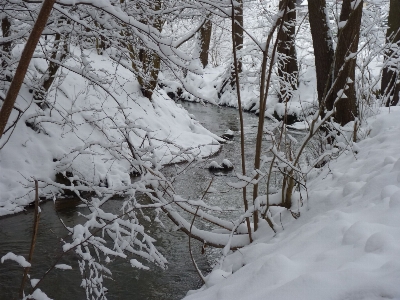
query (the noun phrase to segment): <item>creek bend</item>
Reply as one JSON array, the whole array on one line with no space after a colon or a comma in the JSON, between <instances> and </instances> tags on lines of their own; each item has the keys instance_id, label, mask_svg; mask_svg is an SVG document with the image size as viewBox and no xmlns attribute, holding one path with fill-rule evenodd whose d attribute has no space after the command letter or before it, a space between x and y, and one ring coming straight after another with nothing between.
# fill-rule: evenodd
<instances>
[{"instance_id":1,"label":"creek bend","mask_svg":"<svg viewBox=\"0 0 400 300\"><path fill-rule=\"evenodd\" d=\"M105 285L109 290L107 299L182 299L188 290L199 288L202 284L191 262L188 250L188 237L180 231L168 230L174 227L171 222L165 221L167 231L153 224L145 223L151 236L158 240L155 244L169 262L167 271L148 263L150 270L146 271L133 268L125 261L116 259L107 266L113 273L113 280L106 280ZM235 179L234 172L211 173L206 167L209 162L214 160L220 163L226 158L232 162L236 170L241 173L240 136L239 117L237 108L219 107L208 104L204 106L200 104L187 102L178 102L184 107L207 129L220 136L229 129L234 132L234 139L224 144L221 151L207 161L186 172L183 180L178 180L175 184L176 191L187 198L200 198L214 174L212 187L224 193L212 193L207 195L205 202L210 205L215 205L231 211L221 213L221 217L238 216L243 212L242 190L229 189L226 183ZM84 219L77 214L85 209L72 207L55 211L53 202L41 203L41 212L38 237L30 273L32 277L39 279L54 262L56 258L61 252L60 238L67 236L67 231L59 220L60 217L67 226L73 226ZM10 251L18 255L28 256L32 232L33 210L29 209L24 213L0 219L0 257ZM80 288L81 278L74 252L65 256L60 263L71 265L74 270L52 270L40 286L48 296L56 300L86 299L84 288ZM7 261L0 265L0 300L18 299L18 292L24 270L14 262ZM254 163L254 151L258 117L250 113L244 113L245 152L247 169L250 170ZM205 255L201 255L201 243L192 239L192 250L197 264L204 274L210 271L214 258L218 256L218 250L207 251ZM106 209L117 211L122 203L118 199L106 202ZM174 165L163 169L167 174L175 170ZM265 141L263 146L268 147Z\"/></svg>"}]
</instances>

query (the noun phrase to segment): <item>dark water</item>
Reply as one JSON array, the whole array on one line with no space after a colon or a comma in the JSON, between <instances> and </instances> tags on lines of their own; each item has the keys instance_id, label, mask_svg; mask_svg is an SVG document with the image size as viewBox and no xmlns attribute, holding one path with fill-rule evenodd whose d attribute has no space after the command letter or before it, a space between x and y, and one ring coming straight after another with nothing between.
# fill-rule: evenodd
<instances>
[{"instance_id":1,"label":"dark water","mask_svg":"<svg viewBox=\"0 0 400 300\"><path fill-rule=\"evenodd\" d=\"M236 109L226 107L204 106L194 103L183 102L182 104L189 112L193 113L201 124L212 132L220 136L229 129L234 132L234 139L223 145L222 151L217 156L209 158L202 167L198 166L193 173L189 172L185 174L191 184L191 190L187 193L193 196L201 194L205 189L210 181L210 178L214 176L212 187L221 193L209 194L206 202L211 205L216 205L222 208L232 208L237 210L227 215L233 217L238 215L243 212L242 190L230 189L225 182L233 182L237 180L234 171L230 172L210 173L206 166L213 160L220 164L224 158L230 160L238 173L242 173L240 145L240 130L239 115ZM255 145L258 122L258 117L251 113L243 113L244 120L245 154L247 175L251 171L254 164ZM261 183L259 188L261 193L265 193L265 186ZM263 147L265 150L270 144L264 140ZM248 189L248 199L251 199L251 189ZM185 187L178 184L178 186L183 191Z\"/></svg>"},{"instance_id":2,"label":"dark water","mask_svg":"<svg viewBox=\"0 0 400 300\"><path fill-rule=\"evenodd\" d=\"M108 299L180 299L185 296L188 290L199 288L201 283L190 260L188 249L188 239L186 235L180 232L162 230L149 224L150 235L158 240L156 244L169 263L168 270L163 270L151 264L147 264L152 270L145 271L134 269L125 261L114 261L108 266L113 273L113 280L105 280L105 285L109 290ZM77 212L83 209L73 208L63 209L56 212L52 201L41 205L42 212L40 220L39 231L31 272L32 278L40 278L45 271L53 264L56 258L61 252L61 245L60 238L65 237L67 232L59 220L60 217L68 227L80 222ZM176 188L179 193L187 197L200 197L213 176L213 188L224 193L218 194L210 194L204 199L208 204L233 209L234 211L220 213L225 217L232 218L243 211L241 190L229 189L226 185L226 181L235 181L234 173L212 173L205 167L210 161L206 161L186 171L176 183ZM210 105L204 106L194 103L181 103L190 113L194 114L197 120L212 132L221 135L228 129L234 131L235 135L234 139L223 146L222 151L216 156L210 159L221 163L223 158L227 158L234 164L236 169L240 172L240 144L238 110L230 108L220 108ZM0 257L11 251L27 258L32 234L33 210L28 209L27 213L9 217L0 220ZM57 300L86 299L84 289L80 287L81 278L75 256L71 253L65 256L60 263L71 265L74 270L53 270L43 282L40 287L50 297ZM0 299L7 300L17 298L23 271L18 265L10 260L0 265ZM257 127L257 117L245 112L246 161L249 168L253 163L255 136ZM203 273L208 273L214 254L201 255L201 243L193 241L193 250L196 261ZM106 204L112 208L121 206L120 200L112 200ZM176 167L167 167L166 173L174 173ZM172 228L171 224L167 223L167 227ZM183 164L176 168L184 168Z\"/></svg>"}]
</instances>

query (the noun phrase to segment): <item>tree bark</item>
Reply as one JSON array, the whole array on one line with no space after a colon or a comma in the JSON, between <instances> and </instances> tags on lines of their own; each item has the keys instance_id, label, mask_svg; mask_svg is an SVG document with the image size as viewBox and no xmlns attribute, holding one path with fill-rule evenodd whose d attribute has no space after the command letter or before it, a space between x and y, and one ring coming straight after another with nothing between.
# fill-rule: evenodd
<instances>
[{"instance_id":1,"label":"tree bark","mask_svg":"<svg viewBox=\"0 0 400 300\"><path fill-rule=\"evenodd\" d=\"M135 49L131 43L127 45L132 62L132 68L137 71L137 79L142 89L143 95L150 100L152 99L153 92L157 85L159 72L161 63L161 59L157 54L150 50L146 49ZM150 22L152 26L161 32L163 26L165 21L160 15L150 18L143 19L140 21L144 24L148 24ZM152 8L155 12L161 10L162 6L162 0L156 0ZM121 4L126 0L120 0ZM140 65L135 62L140 61ZM127 33L125 34L129 36L131 34Z\"/></svg>"},{"instance_id":2,"label":"tree bark","mask_svg":"<svg viewBox=\"0 0 400 300\"><path fill-rule=\"evenodd\" d=\"M10 74L8 74L9 70L8 71L9 62L11 58L11 54L12 44L10 40L9 42L5 42L2 47L1 60L1 64L2 68L5 73L4 79L7 81L11 82L12 78ZM3 38L9 37L11 34L11 23L8 18L7 16L2 19L2 20L1 24L3 36Z\"/></svg>"},{"instance_id":3,"label":"tree bark","mask_svg":"<svg viewBox=\"0 0 400 300\"><path fill-rule=\"evenodd\" d=\"M332 36L328 22L328 17L326 9L326 0L315 0L311 1L308 1L309 19L313 43L315 62L317 84L317 88L319 104L323 104L324 93L326 86L330 87L332 83L332 78L329 74L334 58L334 53Z\"/></svg>"},{"instance_id":4,"label":"tree bark","mask_svg":"<svg viewBox=\"0 0 400 300\"><path fill-rule=\"evenodd\" d=\"M278 56L278 73L280 85L279 102L288 102L292 97L293 91L298 89L298 72L297 57L295 45L296 12L296 0L289 0L286 14L283 19L285 29L280 31L278 34L278 44L277 48ZM283 10L286 3L284 0L280 0L278 9Z\"/></svg>"},{"instance_id":5,"label":"tree bark","mask_svg":"<svg viewBox=\"0 0 400 300\"><path fill-rule=\"evenodd\" d=\"M389 49L385 52L385 59L386 65L383 70L382 74L381 87L381 94L383 98L384 102L387 107L397 105L399 101L400 84L399 71L399 63L397 62L400 58L400 54L398 50L394 51L392 45L397 45L396 50L400 43L400 0L390 0L390 7L388 19L388 27L386 35L386 42ZM392 64L391 59L393 62Z\"/></svg>"},{"instance_id":6,"label":"tree bark","mask_svg":"<svg viewBox=\"0 0 400 300\"><path fill-rule=\"evenodd\" d=\"M30 35L22 53L15 75L12 81L3 104L0 111L0 139L2 136L12 110L21 87L34 52L44 28L45 28L48 18L52 10L55 0L44 0L43 4L40 11L37 19L33 27Z\"/></svg>"},{"instance_id":7,"label":"tree bark","mask_svg":"<svg viewBox=\"0 0 400 300\"><path fill-rule=\"evenodd\" d=\"M226 85L229 81L231 87L235 89L236 75L237 73L238 77L242 70L242 61L240 52L243 48L243 40L244 40L243 36L244 32L243 27L243 0L236 0L236 6L232 1L232 7L235 11L234 16L234 23L232 29L234 33L234 44L236 47L236 53L238 53L237 58L237 65L235 68L232 64L231 74L229 80L225 81L221 89L221 93L223 93Z\"/></svg>"},{"instance_id":8,"label":"tree bark","mask_svg":"<svg viewBox=\"0 0 400 300\"><path fill-rule=\"evenodd\" d=\"M34 99L39 100L44 100L46 95L55 79L55 76L61 65L53 61L56 60L62 62L65 58L68 52L68 46L67 41L62 39L61 33L56 33L55 37L54 44L51 55L48 68L43 76L41 81L41 85L40 89L36 91L34 95ZM37 104L42 108L44 108L43 105L47 105L43 102Z\"/></svg>"},{"instance_id":9,"label":"tree bark","mask_svg":"<svg viewBox=\"0 0 400 300\"><path fill-rule=\"evenodd\" d=\"M357 7L352 6L358 1L344 0L342 6L339 25L342 25L338 33L338 42L335 54L333 78L332 82L336 82L331 95L326 100L326 108L332 111L336 99L340 97L336 105L335 121L341 124L342 126L355 119L358 115L356 94L354 81L355 77L356 56L354 54L358 51L358 46L362 14L363 0L359 1Z\"/></svg>"},{"instance_id":10,"label":"tree bark","mask_svg":"<svg viewBox=\"0 0 400 300\"><path fill-rule=\"evenodd\" d=\"M200 43L201 49L200 56L200 60L204 69L208 64L208 59L210 43L212 31L212 23L210 19L207 19L203 26L201 27L200 32Z\"/></svg>"}]
</instances>

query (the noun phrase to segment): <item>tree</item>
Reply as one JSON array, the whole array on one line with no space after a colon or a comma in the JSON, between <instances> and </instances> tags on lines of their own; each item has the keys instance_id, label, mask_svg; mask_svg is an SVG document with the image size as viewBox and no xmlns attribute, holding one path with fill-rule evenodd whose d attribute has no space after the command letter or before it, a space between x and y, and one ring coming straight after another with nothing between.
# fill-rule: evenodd
<instances>
[{"instance_id":1,"label":"tree","mask_svg":"<svg viewBox=\"0 0 400 300\"><path fill-rule=\"evenodd\" d=\"M136 70L139 83L142 87L142 92L145 97L151 100L153 92L157 85L161 61L159 55L148 48L143 46L139 40L136 40L136 43L134 44L128 42L127 45L132 62L132 68ZM163 2L160 0L154 0L156 1L145 3L138 3L139 10L146 12L140 20L141 23L145 25L150 25L160 32L161 32L165 21L158 12L161 11ZM130 36L131 32L125 32L125 35ZM121 4L125 4L125 0L120 0Z\"/></svg>"},{"instance_id":2,"label":"tree","mask_svg":"<svg viewBox=\"0 0 400 300\"><path fill-rule=\"evenodd\" d=\"M224 80L219 92L219 96L224 93L227 85L229 84L233 89L235 88L236 72L239 76L242 72L242 53L244 37L243 8L243 0L239 0L235 1L231 1L231 9L234 10L233 17L234 15L234 21L232 24L231 29L234 33L234 41L233 45L236 45L236 53L238 54L237 59L237 65L235 68L232 63L230 67L230 77ZM229 14L228 17L232 17Z\"/></svg>"},{"instance_id":3,"label":"tree","mask_svg":"<svg viewBox=\"0 0 400 300\"><path fill-rule=\"evenodd\" d=\"M278 73L280 89L279 98L279 102L288 102L292 97L293 91L298 89L298 69L295 43L296 23L296 0L290 0L288 3L288 10L283 19L284 27L278 34L278 44L277 48L278 58ZM283 10L284 5L286 5L286 1L280 0L278 9Z\"/></svg>"},{"instance_id":4,"label":"tree","mask_svg":"<svg viewBox=\"0 0 400 300\"><path fill-rule=\"evenodd\" d=\"M334 54L332 34L328 22L329 18L326 14L326 0L315 0L313 1L308 1L309 19L312 37L314 54L315 58L315 63L317 86L318 98L320 105L323 104L325 91L326 87L330 88L331 86L332 78L329 71L331 68L334 58Z\"/></svg>"},{"instance_id":5,"label":"tree","mask_svg":"<svg viewBox=\"0 0 400 300\"><path fill-rule=\"evenodd\" d=\"M49 44L51 45L45 45L49 50L45 52L47 52L48 68L39 81L40 85L38 89L36 89L34 95L34 99L40 102L36 102L40 107L44 108L46 105L45 99L49 90L53 83L56 77L56 74L60 68L60 67L66 58L68 53L69 42L68 39L68 35L63 35L62 36L60 32L56 32L53 40ZM58 21L58 26L62 27L64 22L69 24L71 22L61 17Z\"/></svg>"},{"instance_id":6,"label":"tree","mask_svg":"<svg viewBox=\"0 0 400 300\"><path fill-rule=\"evenodd\" d=\"M235 10L234 18L235 18L234 26L235 38L236 52L240 53L243 48L244 35L243 10L243 0L239 0L235 2L238 3L231 8ZM242 71L242 62L241 55L239 55L238 60L237 70L239 75ZM233 72L231 76L231 82L234 82L236 77L234 73L236 72L234 69Z\"/></svg>"},{"instance_id":7,"label":"tree","mask_svg":"<svg viewBox=\"0 0 400 300\"><path fill-rule=\"evenodd\" d=\"M340 17L338 36L338 40L334 58L332 88L331 94L326 100L326 107L329 111L333 109L337 100L338 102L336 106L335 120L342 126L355 119L358 115L357 106L357 98L355 88L355 78L356 56L358 49L363 4L363 0L359 1L344 0L342 6Z\"/></svg>"},{"instance_id":8,"label":"tree","mask_svg":"<svg viewBox=\"0 0 400 300\"><path fill-rule=\"evenodd\" d=\"M11 53L12 45L11 41L4 42L2 49L2 51L0 56L1 58L1 64L3 71L5 74L3 75L5 80L11 82L11 75L7 73L9 72L8 68L10 64L11 57ZM3 16L2 20L1 21L1 27L3 35L3 39L4 38L10 37L11 33L11 24L9 19L7 16Z\"/></svg>"},{"instance_id":9,"label":"tree","mask_svg":"<svg viewBox=\"0 0 400 300\"><path fill-rule=\"evenodd\" d=\"M381 90L381 94L383 98L383 101L387 107L397 105L399 101L400 86L399 69L400 54L398 48L400 45L400 2L396 0L390 0L390 7L388 19L388 28L386 34L386 44L388 49L385 54L385 66L382 72Z\"/></svg>"},{"instance_id":10,"label":"tree","mask_svg":"<svg viewBox=\"0 0 400 300\"><path fill-rule=\"evenodd\" d=\"M34 52L37 44L45 26L54 4L56 0L45 0L40 11L37 19L32 29L32 31L22 53L22 55L15 74L7 93L6 97L0 111L0 140L2 136L10 115L13 108L21 87L23 82L30 62Z\"/></svg>"},{"instance_id":11,"label":"tree","mask_svg":"<svg viewBox=\"0 0 400 300\"><path fill-rule=\"evenodd\" d=\"M212 22L209 15L208 15L207 19L202 27L201 27L199 35L200 37L200 50L201 48L200 55L200 60L204 69L208 64L208 60L211 37L212 31Z\"/></svg>"}]
</instances>

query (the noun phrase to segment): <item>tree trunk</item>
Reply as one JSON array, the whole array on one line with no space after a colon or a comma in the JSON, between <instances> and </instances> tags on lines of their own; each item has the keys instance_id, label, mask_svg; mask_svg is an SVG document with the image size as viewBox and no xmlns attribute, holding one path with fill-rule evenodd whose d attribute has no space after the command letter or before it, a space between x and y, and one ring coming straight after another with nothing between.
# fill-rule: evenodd
<instances>
[{"instance_id":1,"label":"tree trunk","mask_svg":"<svg viewBox=\"0 0 400 300\"><path fill-rule=\"evenodd\" d=\"M1 64L4 74L5 72L4 79L7 81L11 82L12 78L12 77L9 73L8 75L9 69L8 71L9 64L11 57L11 53L12 45L11 41L4 43L2 47L1 60ZM11 34L11 23L8 18L9 17L4 17L2 20L1 24L3 36L3 38L9 37Z\"/></svg>"},{"instance_id":2,"label":"tree trunk","mask_svg":"<svg viewBox=\"0 0 400 300\"><path fill-rule=\"evenodd\" d=\"M235 70L237 70L238 74L242 73L242 60L240 51L243 49L243 32L244 34L243 25L243 0L239 0L235 1L236 5L231 9L235 9L235 24L233 29L235 33L235 37L236 53L238 53L237 60L237 68L232 68L230 80L229 79L232 89L235 85L236 79L236 75Z\"/></svg>"},{"instance_id":3,"label":"tree trunk","mask_svg":"<svg viewBox=\"0 0 400 300\"><path fill-rule=\"evenodd\" d=\"M44 0L43 4L40 11L37 19L32 29L32 31L28 39L23 51L14 77L12 81L3 104L0 111L0 140L3 134L3 133L21 87L34 52L44 28L45 28L47 21L53 7L55 0Z\"/></svg>"},{"instance_id":4,"label":"tree trunk","mask_svg":"<svg viewBox=\"0 0 400 300\"><path fill-rule=\"evenodd\" d=\"M46 105L44 100L55 78L55 76L61 65L52 61L55 60L61 62L64 60L68 52L68 45L67 41L63 40L60 33L56 33L53 47L51 57L51 61L49 61L49 65L47 71L43 76L41 80L41 85L40 89L36 91L34 95L34 99L38 100L42 100L42 103L37 103L42 109Z\"/></svg>"},{"instance_id":5,"label":"tree trunk","mask_svg":"<svg viewBox=\"0 0 400 300\"><path fill-rule=\"evenodd\" d=\"M332 83L332 78L329 74L334 58L333 40L328 22L328 17L326 9L326 0L315 0L311 1L308 1L309 19L313 43L315 62L317 84L317 88L319 104L322 105L326 86L330 87Z\"/></svg>"},{"instance_id":6,"label":"tree trunk","mask_svg":"<svg viewBox=\"0 0 400 300\"><path fill-rule=\"evenodd\" d=\"M363 0L359 2L357 7L353 8L352 5L357 1L344 0L342 6L339 24L345 25L339 29L338 36L338 42L335 54L333 81L331 82L336 82L331 95L327 100L326 104L327 110L332 110L335 102L338 97L340 97L336 105L335 120L343 126L349 122L354 120L358 114L356 93L354 79L355 81L355 76L356 56L349 57L349 55L356 53L358 48L359 37L362 13Z\"/></svg>"},{"instance_id":7,"label":"tree trunk","mask_svg":"<svg viewBox=\"0 0 400 300\"><path fill-rule=\"evenodd\" d=\"M289 0L288 5L287 12L283 19L285 29L280 31L278 35L278 44L277 48L278 56L278 73L280 85L279 102L288 102L292 97L294 90L297 90L298 84L298 71L297 58L295 44L296 14L296 0ZM282 10L284 5L286 5L286 1L280 0L279 5L279 9Z\"/></svg>"},{"instance_id":8,"label":"tree trunk","mask_svg":"<svg viewBox=\"0 0 400 300\"><path fill-rule=\"evenodd\" d=\"M386 35L386 42L389 49L386 51L385 56L386 65L384 69L383 69L381 85L381 94L385 103L387 107L397 105L399 101L400 84L399 71L399 65L398 61L400 57L399 51L393 50L393 48L397 49L400 44L400 0L390 0L390 9L388 19L388 27ZM397 45L396 47L392 47L392 45ZM393 62L392 64L391 59Z\"/></svg>"},{"instance_id":9,"label":"tree trunk","mask_svg":"<svg viewBox=\"0 0 400 300\"><path fill-rule=\"evenodd\" d=\"M242 61L241 57L240 52L243 48L243 40L244 40L243 36L244 32L243 27L243 0L237 0L236 3L239 4L235 6L235 26L234 30L235 34L235 38L236 52L239 53L238 57L237 68L238 76L242 71ZM231 77L233 84L235 81L235 71L233 71L232 78Z\"/></svg>"},{"instance_id":10,"label":"tree trunk","mask_svg":"<svg viewBox=\"0 0 400 300\"><path fill-rule=\"evenodd\" d=\"M96 37L95 42L96 50L98 55L103 55L104 51L110 46L107 42L103 35L99 35L99 37ZM99 28L100 31L104 30L104 26L103 25L98 23L99 22L94 22L97 28Z\"/></svg>"},{"instance_id":11,"label":"tree trunk","mask_svg":"<svg viewBox=\"0 0 400 300\"><path fill-rule=\"evenodd\" d=\"M200 60L204 69L208 64L208 59L210 43L212 31L212 23L210 19L207 19L203 26L201 27L200 32L200 43L201 49L200 56Z\"/></svg>"},{"instance_id":12,"label":"tree trunk","mask_svg":"<svg viewBox=\"0 0 400 300\"><path fill-rule=\"evenodd\" d=\"M133 44L128 44L127 48L129 51L130 56L132 60L132 68L137 71L137 79L142 89L143 95L150 100L152 99L153 92L157 85L159 72L161 63L161 59L157 54L150 50L146 49L140 49L138 50L131 45ZM165 21L160 15L150 18L145 18L140 21L144 24L150 24L159 31L161 32L163 26ZM155 11L161 10L162 6L162 0L156 0L154 6L151 8ZM140 61L140 65L137 64L136 61ZM124 3L124 0L119 0L123 3ZM126 35L130 35L128 32Z\"/></svg>"}]
</instances>

